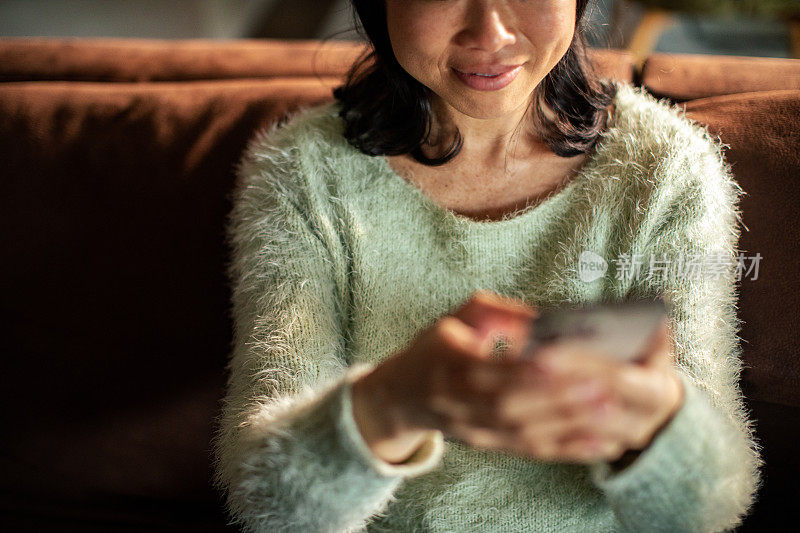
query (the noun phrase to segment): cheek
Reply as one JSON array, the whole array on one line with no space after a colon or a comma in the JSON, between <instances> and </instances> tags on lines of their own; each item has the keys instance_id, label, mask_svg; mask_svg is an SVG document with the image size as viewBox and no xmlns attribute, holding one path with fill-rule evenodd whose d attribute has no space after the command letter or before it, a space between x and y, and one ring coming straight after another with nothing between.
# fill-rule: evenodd
<instances>
[{"instance_id":1,"label":"cheek","mask_svg":"<svg viewBox=\"0 0 800 533\"><path fill-rule=\"evenodd\" d=\"M394 53L400 65L414 77L422 82L429 81L435 77L447 47L449 36L446 23L443 24L443 17L435 16L416 6L416 1L407 4L390 0L387 4L387 22L388 32Z\"/></svg>"},{"instance_id":2,"label":"cheek","mask_svg":"<svg viewBox=\"0 0 800 533\"><path fill-rule=\"evenodd\" d=\"M554 5L549 9L543 10L534 15L525 18L526 22L524 32L533 45L537 48L543 50L555 47L566 51L573 37L575 24L575 12L574 1L561 7Z\"/></svg>"}]
</instances>

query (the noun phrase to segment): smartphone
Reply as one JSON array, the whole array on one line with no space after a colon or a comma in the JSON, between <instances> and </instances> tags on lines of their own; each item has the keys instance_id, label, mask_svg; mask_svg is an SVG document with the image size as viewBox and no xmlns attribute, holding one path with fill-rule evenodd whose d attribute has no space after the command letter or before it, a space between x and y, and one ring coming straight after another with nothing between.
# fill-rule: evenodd
<instances>
[{"instance_id":1,"label":"smartphone","mask_svg":"<svg viewBox=\"0 0 800 533\"><path fill-rule=\"evenodd\" d=\"M632 362L641 356L661 322L669 312L669 305L662 299L633 300L610 303L598 303L571 308L545 309L533 322L528 343L521 357L528 359L535 357L536 349L552 343L567 341L579 347L584 347L624 362Z\"/></svg>"}]
</instances>

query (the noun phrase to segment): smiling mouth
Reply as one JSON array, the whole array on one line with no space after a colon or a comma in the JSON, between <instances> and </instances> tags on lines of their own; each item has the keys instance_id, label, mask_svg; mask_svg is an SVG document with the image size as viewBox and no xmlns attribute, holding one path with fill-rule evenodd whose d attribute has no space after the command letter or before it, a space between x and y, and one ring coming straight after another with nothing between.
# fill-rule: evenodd
<instances>
[{"instance_id":1,"label":"smiling mouth","mask_svg":"<svg viewBox=\"0 0 800 533\"><path fill-rule=\"evenodd\" d=\"M508 73L520 67L523 63L514 64L492 63L475 63L471 64L464 64L463 67L451 67L455 70L464 74L477 75L488 77L494 77Z\"/></svg>"},{"instance_id":2,"label":"smiling mouth","mask_svg":"<svg viewBox=\"0 0 800 533\"><path fill-rule=\"evenodd\" d=\"M475 90L484 91L494 91L502 89L512 83L521 70L523 65L522 64L514 66L507 66L503 65L495 66L488 66L480 68L483 72L470 72L452 68L457 78L465 85Z\"/></svg>"}]
</instances>

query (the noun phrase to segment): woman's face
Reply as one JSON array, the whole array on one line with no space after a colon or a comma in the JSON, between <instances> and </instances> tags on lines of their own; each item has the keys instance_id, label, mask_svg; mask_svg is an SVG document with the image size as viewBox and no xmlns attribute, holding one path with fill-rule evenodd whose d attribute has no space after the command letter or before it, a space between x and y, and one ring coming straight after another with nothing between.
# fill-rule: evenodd
<instances>
[{"instance_id":1,"label":"woman's face","mask_svg":"<svg viewBox=\"0 0 800 533\"><path fill-rule=\"evenodd\" d=\"M536 87L568 50L574 33L577 0L386 0L387 23L393 50L400 65L413 77L430 89L447 104L459 112L474 118L485 119L516 115L526 108Z\"/></svg>"}]
</instances>

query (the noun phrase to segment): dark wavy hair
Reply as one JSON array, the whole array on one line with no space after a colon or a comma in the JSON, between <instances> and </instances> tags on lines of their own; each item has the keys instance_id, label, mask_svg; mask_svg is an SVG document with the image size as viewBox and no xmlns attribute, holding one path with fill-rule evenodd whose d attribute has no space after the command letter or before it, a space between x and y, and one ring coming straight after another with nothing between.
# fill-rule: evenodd
<instances>
[{"instance_id":1,"label":"dark wavy hair","mask_svg":"<svg viewBox=\"0 0 800 533\"><path fill-rule=\"evenodd\" d=\"M355 62L348 74L345 84L335 89L333 95L341 104L340 116L345 122L345 136L349 143L369 156L410 154L420 163L433 166L447 163L461 151L463 139L457 130L450 146L442 155L430 159L420 149L430 135L432 122L431 91L406 72L399 64L393 52L388 32L385 4L383 0L351 0L354 14L360 21L366 38L372 46ZM538 133L556 155L570 157L588 152L595 146L603 129L608 107L615 97L616 89L613 83L598 79L588 58L584 16L590 0L576 0L576 27L570 47L562 58L535 89L530 103L535 104L533 122ZM554 116L549 120L543 111L543 105L551 110Z\"/></svg>"}]
</instances>

